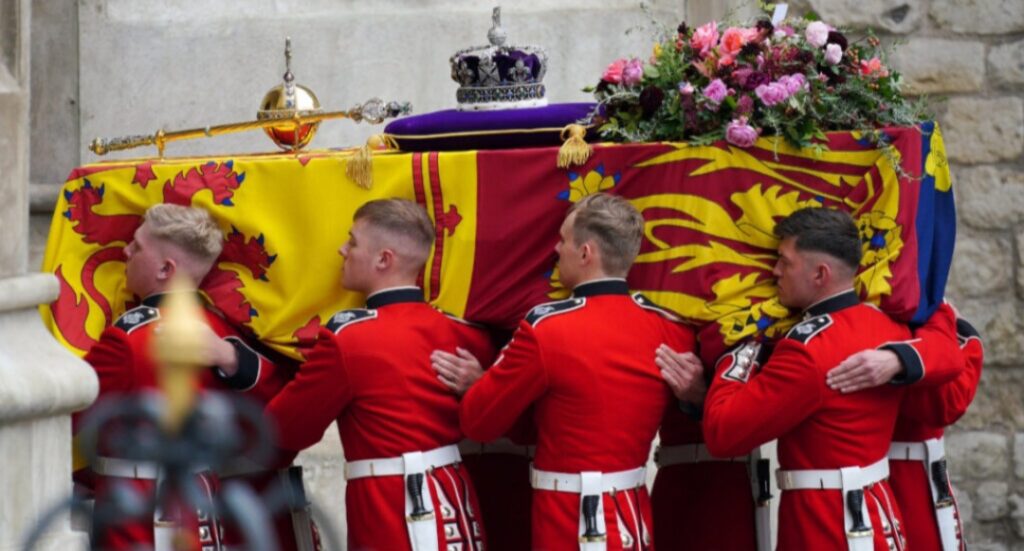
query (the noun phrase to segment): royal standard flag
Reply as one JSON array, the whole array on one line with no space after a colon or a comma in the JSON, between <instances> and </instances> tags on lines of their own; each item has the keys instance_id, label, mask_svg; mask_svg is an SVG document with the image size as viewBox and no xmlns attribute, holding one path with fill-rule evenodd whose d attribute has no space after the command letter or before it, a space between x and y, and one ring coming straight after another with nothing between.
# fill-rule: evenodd
<instances>
[{"instance_id":1,"label":"royal standard flag","mask_svg":"<svg viewBox=\"0 0 1024 551\"><path fill-rule=\"evenodd\" d=\"M125 291L123 252L147 207L162 201L208 208L225 233L225 251L201 288L227 318L279 350L297 357L330 315L341 309L362 306L363 297L340 288L342 259L339 254L356 208L372 198L403 197L423 205L435 223L436 241L421 278L427 300L444 310L486 325L511 329L534 304L566 296L555 269L558 229L569 206L590 193L605 192L627 197L645 216L643 248L628 278L631 287L699 326L703 353L710 358L747 336L777 337L795 321L777 301L771 271L776 258L775 222L805 206L842 209L852 213L861 232L864 256L856 287L863 297L901 321L922 322L941 302L955 238L955 212L941 134L932 122L917 127L886 129L874 136L831 132L825 150L796 150L781 140L762 138L748 150L722 143L702 147L677 144L598 145L585 165L566 170L556 167L557 148L376 154L372 161L373 186L363 190L345 175L351 151L127 161L87 165L70 173L52 223L43 268L61 279L61 296L41 311L52 332L71 349L82 355L115 318L138 299Z\"/></svg>"}]
</instances>

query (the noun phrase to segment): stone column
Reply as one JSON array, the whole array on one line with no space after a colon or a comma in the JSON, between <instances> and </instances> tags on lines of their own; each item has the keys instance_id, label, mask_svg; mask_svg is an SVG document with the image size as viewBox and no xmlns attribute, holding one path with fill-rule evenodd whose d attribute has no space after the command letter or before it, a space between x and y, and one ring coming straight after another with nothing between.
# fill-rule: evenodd
<instances>
[{"instance_id":1,"label":"stone column","mask_svg":"<svg viewBox=\"0 0 1024 551\"><path fill-rule=\"evenodd\" d=\"M43 513L70 494L70 412L90 404L97 392L97 381L91 369L60 346L42 326L37 306L53 301L59 292L55 276L28 272L28 200L30 0L0 0L0 218L4 223L4 237L0 242L0 456L5 460L0 475L0 551L20 549L27 531L37 526ZM87 543L84 535L70 531L69 514L62 515L49 527L38 549L79 549Z\"/></svg>"}]
</instances>

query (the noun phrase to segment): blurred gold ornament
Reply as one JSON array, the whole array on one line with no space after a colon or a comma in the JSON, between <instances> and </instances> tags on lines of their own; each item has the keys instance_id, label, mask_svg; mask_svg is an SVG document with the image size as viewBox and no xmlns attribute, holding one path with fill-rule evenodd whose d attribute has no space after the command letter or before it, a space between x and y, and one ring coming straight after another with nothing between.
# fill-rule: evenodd
<instances>
[{"instance_id":1,"label":"blurred gold ornament","mask_svg":"<svg viewBox=\"0 0 1024 551\"><path fill-rule=\"evenodd\" d=\"M282 149L292 151L299 149L307 145L315 135L319 126L319 121L300 123L294 119L322 113L321 105L315 93L307 87L296 83L290 68L292 54L290 37L287 37L285 49L286 69L281 84L272 88L265 94L257 114L257 120L264 121L280 120L282 124L263 127L266 134Z\"/></svg>"},{"instance_id":2,"label":"blurred gold ornament","mask_svg":"<svg viewBox=\"0 0 1024 551\"><path fill-rule=\"evenodd\" d=\"M168 294L164 299L160 309L161 315L160 324L154 335L151 352L158 367L158 381L166 400L163 420L164 428L170 433L177 433L195 405L199 386L199 372L206 367L206 345L203 328L205 321L195 288L183 275L177 275Z\"/></svg>"}]
</instances>

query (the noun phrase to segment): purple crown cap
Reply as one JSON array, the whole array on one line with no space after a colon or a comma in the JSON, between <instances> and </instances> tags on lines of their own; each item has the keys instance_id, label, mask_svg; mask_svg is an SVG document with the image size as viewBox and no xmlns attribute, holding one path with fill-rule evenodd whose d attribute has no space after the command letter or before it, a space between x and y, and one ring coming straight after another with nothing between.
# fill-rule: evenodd
<instances>
[{"instance_id":1,"label":"purple crown cap","mask_svg":"<svg viewBox=\"0 0 1024 551\"><path fill-rule=\"evenodd\" d=\"M531 46L505 46L507 35L500 22L500 7L495 7L492 14L493 25L487 34L491 45L465 49L455 53L450 59L452 79L461 85L457 92L459 110L484 110L542 106L547 104L543 82L548 57L542 48Z\"/></svg>"}]
</instances>

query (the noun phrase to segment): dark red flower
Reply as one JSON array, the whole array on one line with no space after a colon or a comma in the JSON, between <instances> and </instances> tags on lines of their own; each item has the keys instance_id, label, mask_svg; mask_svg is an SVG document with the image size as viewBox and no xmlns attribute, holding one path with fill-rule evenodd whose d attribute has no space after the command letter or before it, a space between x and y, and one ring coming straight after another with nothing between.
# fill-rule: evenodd
<instances>
[{"instance_id":1,"label":"dark red flower","mask_svg":"<svg viewBox=\"0 0 1024 551\"><path fill-rule=\"evenodd\" d=\"M848 42L845 36L841 33L833 30L828 33L826 44L830 43L839 45L841 49L845 52L848 46Z\"/></svg>"},{"instance_id":2,"label":"dark red flower","mask_svg":"<svg viewBox=\"0 0 1024 551\"><path fill-rule=\"evenodd\" d=\"M770 82L770 77L765 73L756 71L749 74L743 84L743 88L749 90L753 90L759 86Z\"/></svg>"},{"instance_id":3,"label":"dark red flower","mask_svg":"<svg viewBox=\"0 0 1024 551\"><path fill-rule=\"evenodd\" d=\"M649 85L642 90L638 100L642 110L643 117L647 118L654 114L661 105L664 99L664 92L658 87L653 85Z\"/></svg>"}]
</instances>

